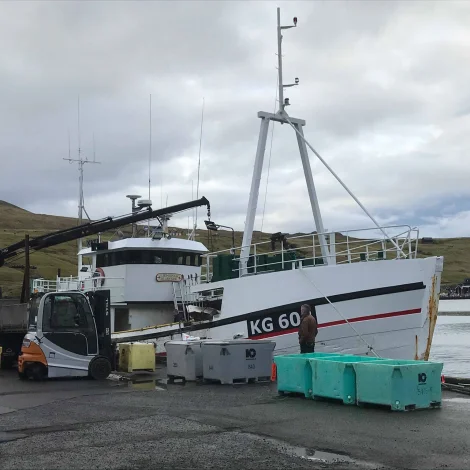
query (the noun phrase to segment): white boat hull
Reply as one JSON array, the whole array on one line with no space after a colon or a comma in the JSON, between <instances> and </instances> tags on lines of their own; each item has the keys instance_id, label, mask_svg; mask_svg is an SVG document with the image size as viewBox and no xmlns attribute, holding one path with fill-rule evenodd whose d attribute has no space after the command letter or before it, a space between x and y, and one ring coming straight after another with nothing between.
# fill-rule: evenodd
<instances>
[{"instance_id":1,"label":"white boat hull","mask_svg":"<svg viewBox=\"0 0 470 470\"><path fill-rule=\"evenodd\" d=\"M139 340L157 338L157 352L164 352L164 342L172 338L180 338L182 333L216 339L231 339L236 335L256 339L269 338L276 341L275 354L288 354L299 352L297 331L299 320L300 305L307 303L315 308L319 325L319 331L316 341L316 351L358 354L376 354L383 357L402 359L424 359L429 355L437 310L443 259L439 257L369 262L305 268L250 276L194 286L191 291L196 292L224 287L220 313L212 320L180 329L178 325L171 325L115 334L115 340Z\"/></svg>"}]
</instances>

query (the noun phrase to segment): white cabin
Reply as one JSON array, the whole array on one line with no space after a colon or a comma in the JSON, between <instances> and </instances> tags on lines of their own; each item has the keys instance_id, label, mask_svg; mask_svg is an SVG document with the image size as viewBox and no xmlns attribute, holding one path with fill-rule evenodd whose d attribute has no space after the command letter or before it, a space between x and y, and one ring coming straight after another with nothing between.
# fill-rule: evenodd
<instances>
[{"instance_id":1,"label":"white cabin","mask_svg":"<svg viewBox=\"0 0 470 470\"><path fill-rule=\"evenodd\" d=\"M54 282L41 279L35 280L33 288L37 291L42 292L53 290L90 290L98 288L109 289L111 298L111 324L113 332L135 329L161 324L172 323L175 318L175 294L173 290L173 282L188 278L199 279L201 275L202 255L208 252L207 248L200 242L184 239L164 237L158 238L128 238L110 242L96 243L79 251L79 277L59 278Z\"/></svg>"}]
</instances>

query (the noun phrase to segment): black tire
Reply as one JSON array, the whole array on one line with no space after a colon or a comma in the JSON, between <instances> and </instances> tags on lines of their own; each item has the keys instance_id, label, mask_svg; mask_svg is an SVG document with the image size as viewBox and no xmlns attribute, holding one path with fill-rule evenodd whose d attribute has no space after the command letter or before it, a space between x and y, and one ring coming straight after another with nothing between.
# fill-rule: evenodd
<instances>
[{"instance_id":1,"label":"black tire","mask_svg":"<svg viewBox=\"0 0 470 470\"><path fill-rule=\"evenodd\" d=\"M91 361L89 368L89 374L93 379L98 380L105 380L110 374L112 370L111 364L108 358L102 356L96 358Z\"/></svg>"},{"instance_id":2,"label":"black tire","mask_svg":"<svg viewBox=\"0 0 470 470\"><path fill-rule=\"evenodd\" d=\"M33 363L26 366L25 370L25 374L26 378L30 379L30 378L36 381L41 381L45 379L46 375L46 371L43 365L39 363Z\"/></svg>"},{"instance_id":3,"label":"black tire","mask_svg":"<svg viewBox=\"0 0 470 470\"><path fill-rule=\"evenodd\" d=\"M20 380L27 380L28 378L24 372L19 372L18 370L18 376Z\"/></svg>"}]
</instances>

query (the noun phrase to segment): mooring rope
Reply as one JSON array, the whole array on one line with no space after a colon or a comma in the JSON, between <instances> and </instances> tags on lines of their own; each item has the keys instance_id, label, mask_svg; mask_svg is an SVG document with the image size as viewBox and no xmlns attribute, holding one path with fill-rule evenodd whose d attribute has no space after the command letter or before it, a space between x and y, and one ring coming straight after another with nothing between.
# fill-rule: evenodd
<instances>
[{"instance_id":1,"label":"mooring rope","mask_svg":"<svg viewBox=\"0 0 470 470\"><path fill-rule=\"evenodd\" d=\"M307 276L303 269L303 268L298 269L302 274L315 288L327 301L339 315L353 330L360 339L365 343L368 348L377 358L382 358L375 350L357 330L330 300L325 294L321 291L313 280Z\"/></svg>"}]
</instances>

